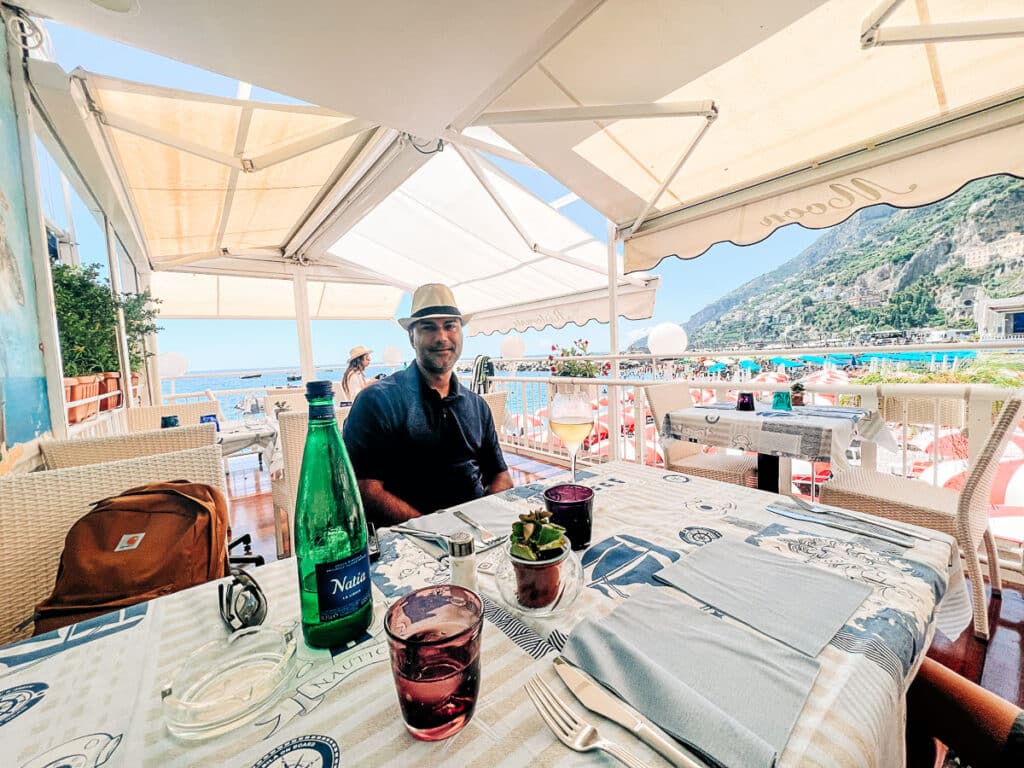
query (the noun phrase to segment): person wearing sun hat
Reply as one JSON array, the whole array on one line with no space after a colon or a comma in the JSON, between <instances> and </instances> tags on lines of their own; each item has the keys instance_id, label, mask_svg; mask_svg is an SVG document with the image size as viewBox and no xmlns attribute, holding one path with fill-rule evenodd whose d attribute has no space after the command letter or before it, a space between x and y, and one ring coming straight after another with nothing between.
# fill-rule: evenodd
<instances>
[{"instance_id":1,"label":"person wearing sun hat","mask_svg":"<svg viewBox=\"0 0 1024 768\"><path fill-rule=\"evenodd\" d=\"M350 350L347 367L341 385L346 401L354 401L356 395L368 385L365 375L365 371L370 366L372 350L358 344Z\"/></svg>"},{"instance_id":2,"label":"person wearing sun hat","mask_svg":"<svg viewBox=\"0 0 1024 768\"><path fill-rule=\"evenodd\" d=\"M407 333L415 354L415 363L366 389L355 402L344 424L344 438L369 520L378 525L389 525L513 487L500 447L491 412L484 400L461 385L453 370L463 348L463 327L469 318L461 313L450 288L441 284L425 284L414 291L410 315L396 320Z\"/></svg>"}]
</instances>

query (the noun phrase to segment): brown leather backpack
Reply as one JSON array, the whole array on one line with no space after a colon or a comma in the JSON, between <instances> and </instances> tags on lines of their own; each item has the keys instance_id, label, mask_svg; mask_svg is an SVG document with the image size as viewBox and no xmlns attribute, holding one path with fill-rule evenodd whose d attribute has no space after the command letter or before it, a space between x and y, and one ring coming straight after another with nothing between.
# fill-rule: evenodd
<instances>
[{"instance_id":1,"label":"brown leather backpack","mask_svg":"<svg viewBox=\"0 0 1024 768\"><path fill-rule=\"evenodd\" d=\"M35 635L224 576L228 573L227 547L228 509L223 494L212 486L180 480L136 487L96 503L91 511L78 520L67 534L53 594L36 607Z\"/></svg>"}]
</instances>

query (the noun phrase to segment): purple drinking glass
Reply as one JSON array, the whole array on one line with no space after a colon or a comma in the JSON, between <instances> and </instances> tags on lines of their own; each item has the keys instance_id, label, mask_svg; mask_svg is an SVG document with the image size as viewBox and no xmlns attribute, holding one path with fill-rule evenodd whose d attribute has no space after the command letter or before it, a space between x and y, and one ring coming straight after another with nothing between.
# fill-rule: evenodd
<instances>
[{"instance_id":1,"label":"purple drinking glass","mask_svg":"<svg viewBox=\"0 0 1024 768\"><path fill-rule=\"evenodd\" d=\"M738 394L736 410L741 411L755 411L755 406L753 393L747 392L742 392Z\"/></svg>"},{"instance_id":2,"label":"purple drinking glass","mask_svg":"<svg viewBox=\"0 0 1024 768\"><path fill-rule=\"evenodd\" d=\"M545 508L551 513L552 522L565 528L573 550L583 550L590 544L592 528L592 512L594 492L590 487L574 484L562 484L553 486L545 490L544 495Z\"/></svg>"},{"instance_id":3,"label":"purple drinking glass","mask_svg":"<svg viewBox=\"0 0 1024 768\"><path fill-rule=\"evenodd\" d=\"M446 584L421 588L401 598L388 609L385 625L390 651L391 665L403 718L410 734L424 741L438 741L457 733L469 722L474 712L480 684L480 640L482 628L482 605L477 593L456 585Z\"/></svg>"}]
</instances>

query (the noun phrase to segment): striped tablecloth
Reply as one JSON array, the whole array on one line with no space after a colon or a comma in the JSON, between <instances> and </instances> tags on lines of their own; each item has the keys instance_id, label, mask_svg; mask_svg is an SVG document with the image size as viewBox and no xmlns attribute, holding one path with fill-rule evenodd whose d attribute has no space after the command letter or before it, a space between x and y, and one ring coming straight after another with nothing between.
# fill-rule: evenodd
<instances>
[{"instance_id":1,"label":"striped tablecloth","mask_svg":"<svg viewBox=\"0 0 1024 768\"><path fill-rule=\"evenodd\" d=\"M779 456L831 462L836 469L850 468L845 453L855 437L876 442L895 450L895 440L877 412L856 408L829 406L794 407L792 411L773 410L757 404L757 411L737 411L732 403L688 408L667 413L661 428L662 437L690 442Z\"/></svg>"},{"instance_id":2,"label":"striped tablecloth","mask_svg":"<svg viewBox=\"0 0 1024 768\"><path fill-rule=\"evenodd\" d=\"M447 581L448 568L402 537L383 532L381 559L373 570L377 612L369 641L334 654L300 648L300 660L284 697L254 721L209 741L186 743L169 736L162 717L160 689L196 646L227 635L218 613L216 584L207 584L0 650L0 729L5 765L33 768L66 763L77 766L268 766L413 765L583 765L596 760L566 750L542 723L521 688L530 675L539 671L560 691L549 660L582 615L608 613L663 566L717 536L735 537L870 583L875 592L819 657L822 669L779 765L894 766L902 765L903 692L937 626L953 636L969 624L972 613L957 557L951 560L952 542L940 535L905 552L888 550L879 542L774 516L763 509L772 497L756 491L617 462L585 474L585 482L597 490L593 544L583 555L585 586L578 601L561 617L521 622L499 606L491 577L480 576L488 618L483 632L481 699L472 722L455 737L432 745L416 741L404 732L381 629L384 604L418 586ZM294 563L287 559L255 571L270 600L269 624L293 622L299 613ZM650 765L665 765L661 758L617 726L601 720L602 734L620 741ZM527 508L537 504L542 486L519 487L503 495Z\"/></svg>"}]
</instances>

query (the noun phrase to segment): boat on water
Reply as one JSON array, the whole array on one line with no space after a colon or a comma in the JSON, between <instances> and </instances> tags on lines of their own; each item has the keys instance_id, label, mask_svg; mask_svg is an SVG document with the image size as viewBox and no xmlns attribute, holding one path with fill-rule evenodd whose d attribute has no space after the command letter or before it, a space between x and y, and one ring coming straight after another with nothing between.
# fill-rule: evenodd
<instances>
[{"instance_id":1,"label":"boat on water","mask_svg":"<svg viewBox=\"0 0 1024 768\"><path fill-rule=\"evenodd\" d=\"M262 373L253 373L249 374L244 374L239 377L242 379L249 379L260 378L262 375Z\"/></svg>"},{"instance_id":2,"label":"boat on water","mask_svg":"<svg viewBox=\"0 0 1024 768\"><path fill-rule=\"evenodd\" d=\"M294 375L287 375L286 378L287 381L300 381L302 378L301 374L296 374Z\"/></svg>"}]
</instances>

